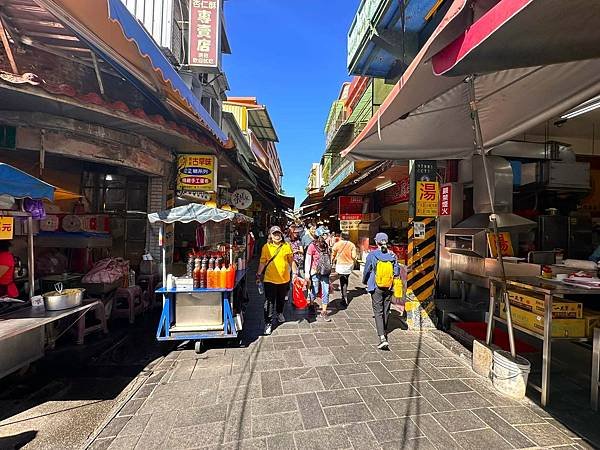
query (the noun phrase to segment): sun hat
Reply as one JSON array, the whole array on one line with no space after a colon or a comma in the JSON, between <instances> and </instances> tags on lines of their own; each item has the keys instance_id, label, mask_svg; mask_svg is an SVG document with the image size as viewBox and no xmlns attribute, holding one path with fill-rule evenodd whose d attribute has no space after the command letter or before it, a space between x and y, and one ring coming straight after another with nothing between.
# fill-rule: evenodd
<instances>
[{"instance_id":1,"label":"sun hat","mask_svg":"<svg viewBox=\"0 0 600 450\"><path fill-rule=\"evenodd\" d=\"M269 230L269 234L277 233L277 232L282 234L282 231L280 227L278 226L272 226Z\"/></svg>"}]
</instances>

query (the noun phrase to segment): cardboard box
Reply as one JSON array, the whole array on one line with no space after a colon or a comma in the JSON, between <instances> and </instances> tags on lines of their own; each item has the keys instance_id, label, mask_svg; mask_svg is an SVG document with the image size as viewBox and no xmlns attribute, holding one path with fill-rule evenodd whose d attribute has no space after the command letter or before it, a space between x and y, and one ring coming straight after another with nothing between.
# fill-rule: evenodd
<instances>
[{"instance_id":1,"label":"cardboard box","mask_svg":"<svg viewBox=\"0 0 600 450\"><path fill-rule=\"evenodd\" d=\"M567 318L569 319L552 319L552 337L569 337L578 338L586 336L586 323L585 319ZM513 323L543 336L544 328L544 317L511 305L511 310ZM506 320L505 304L500 305L500 317Z\"/></svg>"},{"instance_id":2,"label":"cardboard box","mask_svg":"<svg viewBox=\"0 0 600 450\"><path fill-rule=\"evenodd\" d=\"M600 311L589 310L585 309L583 315L583 319L585 320L586 336L592 338L594 333L594 328L600 328Z\"/></svg>"},{"instance_id":3,"label":"cardboard box","mask_svg":"<svg viewBox=\"0 0 600 450\"><path fill-rule=\"evenodd\" d=\"M545 303L543 298L528 294L518 291L512 290L508 292L510 301L514 305L524 310L543 316L545 313ZM581 319L583 316L583 304L579 302L570 301L554 297L553 302L553 318L572 318Z\"/></svg>"}]
</instances>

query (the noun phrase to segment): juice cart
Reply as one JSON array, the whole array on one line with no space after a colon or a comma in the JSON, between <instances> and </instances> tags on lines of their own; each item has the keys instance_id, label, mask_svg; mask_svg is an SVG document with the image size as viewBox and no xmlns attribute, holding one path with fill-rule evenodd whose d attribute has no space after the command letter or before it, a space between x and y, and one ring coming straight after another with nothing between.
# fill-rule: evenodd
<instances>
[{"instance_id":1,"label":"juice cart","mask_svg":"<svg viewBox=\"0 0 600 450\"><path fill-rule=\"evenodd\" d=\"M242 214L198 204L190 204L147 215L151 224L160 223L159 238L162 254L162 270L163 286L155 292L163 295L163 308L156 335L158 341L183 340L195 340L195 352L200 352L203 339L237 339L243 323L243 315L240 302L234 302L234 296L239 294L239 287L245 277L245 263L247 255L247 241L244 237L244 251L237 255L234 252L233 227L248 228L253 219ZM176 278L174 282L168 282L166 258L165 225L181 223L188 224L193 222L208 229L211 224L229 224L229 232L223 232L218 239L229 240L229 263L236 268L234 284L228 288L192 288L184 277ZM213 241L198 246L207 248L216 245Z\"/></svg>"}]
</instances>

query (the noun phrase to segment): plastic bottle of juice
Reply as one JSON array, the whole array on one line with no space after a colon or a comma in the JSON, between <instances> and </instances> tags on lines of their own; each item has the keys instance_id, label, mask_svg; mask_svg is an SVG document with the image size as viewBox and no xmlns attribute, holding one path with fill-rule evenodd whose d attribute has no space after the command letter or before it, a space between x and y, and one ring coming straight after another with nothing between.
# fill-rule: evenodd
<instances>
[{"instance_id":1,"label":"plastic bottle of juice","mask_svg":"<svg viewBox=\"0 0 600 450\"><path fill-rule=\"evenodd\" d=\"M206 288L211 289L215 288L214 283L215 285L214 274L215 276L214 267L214 260L212 257L209 261L209 264L208 269L206 275L207 279Z\"/></svg>"},{"instance_id":2,"label":"plastic bottle of juice","mask_svg":"<svg viewBox=\"0 0 600 450\"><path fill-rule=\"evenodd\" d=\"M224 288L223 287L222 283L224 274L221 268L217 265L215 268L215 288L220 289Z\"/></svg>"},{"instance_id":3,"label":"plastic bottle of juice","mask_svg":"<svg viewBox=\"0 0 600 450\"><path fill-rule=\"evenodd\" d=\"M236 274L235 268L233 264L230 264L228 268L227 269L227 289L233 289L235 284L235 272Z\"/></svg>"}]
</instances>

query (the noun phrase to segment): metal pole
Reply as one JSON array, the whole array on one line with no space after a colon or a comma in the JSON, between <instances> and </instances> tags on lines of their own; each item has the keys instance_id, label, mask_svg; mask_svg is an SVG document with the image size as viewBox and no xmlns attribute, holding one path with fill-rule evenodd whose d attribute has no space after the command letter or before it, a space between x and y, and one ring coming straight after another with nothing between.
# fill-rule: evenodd
<instances>
[{"instance_id":1,"label":"metal pole","mask_svg":"<svg viewBox=\"0 0 600 450\"><path fill-rule=\"evenodd\" d=\"M507 325L509 337L510 350L513 358L517 357L516 356L512 318L506 283L506 277L503 259L500 243L499 232L497 222L497 218L494 205L494 200L490 183L489 171L487 163L487 156L483 144L483 139L479 117L474 85L475 75L472 75L469 79L469 103L474 130L476 148L481 155L485 173L486 183L492 212L490 218L496 244L497 258L500 264L501 271L502 287L501 295L504 300L506 307ZM488 321L488 328L487 335L490 336L493 319L490 317Z\"/></svg>"},{"instance_id":2,"label":"metal pole","mask_svg":"<svg viewBox=\"0 0 600 450\"><path fill-rule=\"evenodd\" d=\"M28 269L29 291L29 295L31 299L35 294L35 272L34 249L33 222L33 220L31 216L27 216L28 238Z\"/></svg>"}]
</instances>

